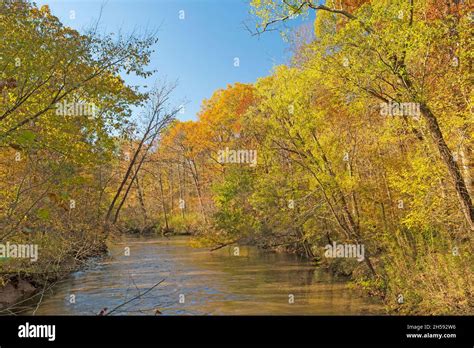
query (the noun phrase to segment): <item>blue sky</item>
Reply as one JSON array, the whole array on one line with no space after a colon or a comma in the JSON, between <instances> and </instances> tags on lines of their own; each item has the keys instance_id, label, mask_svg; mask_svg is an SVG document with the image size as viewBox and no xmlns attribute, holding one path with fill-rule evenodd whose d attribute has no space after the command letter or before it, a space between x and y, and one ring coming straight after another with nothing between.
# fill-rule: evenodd
<instances>
[{"instance_id":1,"label":"blue sky","mask_svg":"<svg viewBox=\"0 0 474 348\"><path fill-rule=\"evenodd\" d=\"M185 102L184 114L178 115L181 120L195 119L203 99L210 97L215 90L236 82L255 82L257 78L269 75L274 66L288 62L289 56L288 45L276 31L266 33L260 36L252 36L245 28L242 22L254 23L255 19L249 14L250 6L247 0L81 0L36 0L37 5L48 4L53 14L59 18L64 24L80 31L90 26L99 16L101 6L104 6L100 23L101 32L141 32L158 29L158 42L149 67L158 71L146 81L132 76L123 76L126 82L133 85L145 85L152 86L156 80L178 81L178 86L174 94L174 103L179 105ZM240 67L234 67L234 58L239 58ZM292 26L301 25L301 20L293 20ZM184 19L180 19L181 11L184 11ZM74 11L75 18L71 19L71 11Z\"/></svg>"}]
</instances>

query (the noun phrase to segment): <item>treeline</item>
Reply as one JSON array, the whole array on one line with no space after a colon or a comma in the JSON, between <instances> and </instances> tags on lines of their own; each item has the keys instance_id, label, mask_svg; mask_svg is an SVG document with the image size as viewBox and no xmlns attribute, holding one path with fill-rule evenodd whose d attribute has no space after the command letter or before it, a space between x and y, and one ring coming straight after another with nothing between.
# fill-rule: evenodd
<instances>
[{"instance_id":1,"label":"treeline","mask_svg":"<svg viewBox=\"0 0 474 348\"><path fill-rule=\"evenodd\" d=\"M88 258L105 252L107 236L114 231L119 214L138 172L148 153L178 111L168 107L172 86L159 86L146 93L133 86L127 86L120 76L124 74L134 74L140 77L150 77L153 72L146 69L152 49L157 40L154 33L139 36L118 34L102 35L95 26L83 34L63 25L46 6L40 8L28 1L1 1L0 6L0 271L0 302L4 302L3 289L27 282L40 290L79 266ZM135 144L126 163L121 150L131 143ZM141 115L131 115L134 107L144 111ZM37 250L37 260L30 257L29 250Z\"/></svg>"},{"instance_id":2,"label":"treeline","mask_svg":"<svg viewBox=\"0 0 474 348\"><path fill-rule=\"evenodd\" d=\"M261 20L256 29L259 36L282 23L317 10L313 39L308 43L298 43L294 60L253 84L235 84L214 93L203 105L197 121L173 121L179 110L168 106L171 87L158 87L147 94L124 83L119 74L132 73L148 78L152 72L145 69L157 37L101 36L94 28L83 35L61 24L46 6L39 8L24 1L0 2L0 243L38 245L38 260L2 257L0 264L3 285L21 277L41 287L83 262L88 257L104 252L107 237L115 231L195 234L195 243L215 248L234 243L254 243L261 247L296 252L335 272L350 275L357 285L384 299L390 311L403 313L472 314L474 302L472 242L473 226L472 189L472 17L463 1L347 0L320 5L315 1L289 1L253 0L252 9ZM325 246L334 244L364 245L363 259L325 257ZM134 106L145 111L140 117L131 117Z\"/></svg>"},{"instance_id":3,"label":"treeline","mask_svg":"<svg viewBox=\"0 0 474 348\"><path fill-rule=\"evenodd\" d=\"M141 218L146 226L154 216L163 231L190 231L199 236L200 243L217 247L233 243L254 243L264 247L298 252L336 272L350 275L359 286L385 299L390 311L404 313L471 314L474 303L472 240L473 229L472 186L472 41L472 22L467 5L459 1L341 1L337 9L310 1L253 1L254 11L263 21L257 28L260 35L281 22L317 9L314 40L301 45L291 65L277 67L272 75L261 79L252 85L238 83L218 91L204 103L197 121L175 122L166 132L159 146L139 174L128 214L123 218L133 225ZM334 243L364 246L365 256L360 263L355 258L325 258L325 247ZM133 214L139 206L143 214Z\"/></svg>"}]
</instances>

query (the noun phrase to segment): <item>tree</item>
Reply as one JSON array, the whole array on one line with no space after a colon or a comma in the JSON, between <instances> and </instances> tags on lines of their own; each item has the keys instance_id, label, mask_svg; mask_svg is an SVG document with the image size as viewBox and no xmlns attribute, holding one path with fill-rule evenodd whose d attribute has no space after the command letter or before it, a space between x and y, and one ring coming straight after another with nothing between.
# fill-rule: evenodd
<instances>
[{"instance_id":1,"label":"tree","mask_svg":"<svg viewBox=\"0 0 474 348\"><path fill-rule=\"evenodd\" d=\"M460 33L468 32L467 23L467 7L458 6L459 14L443 19L434 19L428 25L425 20L427 13L432 10L432 3L428 1L419 2L415 5L413 1L381 1L365 4L356 9L354 13L317 4L311 1L253 1L255 13L263 19L260 27L263 31L273 24L289 19L291 15L305 14L309 9L327 11L341 16L336 23L340 26L333 36L331 29L323 31L313 47L320 53L316 69L321 69L328 75L340 76L345 82L350 92L368 94L380 102L402 103L406 101L418 104L427 129L451 178L469 229L474 230L474 210L465 179L440 127L440 122L435 110L439 109L433 97L434 91L447 80L441 78L440 71L450 72L452 58L445 49L451 49L457 41L457 54L464 56L468 47ZM464 121L464 128L467 124L465 116L470 104L460 100L454 109ZM462 74L456 74L461 81L465 79ZM419 56L426 56L420 63Z\"/></svg>"}]
</instances>

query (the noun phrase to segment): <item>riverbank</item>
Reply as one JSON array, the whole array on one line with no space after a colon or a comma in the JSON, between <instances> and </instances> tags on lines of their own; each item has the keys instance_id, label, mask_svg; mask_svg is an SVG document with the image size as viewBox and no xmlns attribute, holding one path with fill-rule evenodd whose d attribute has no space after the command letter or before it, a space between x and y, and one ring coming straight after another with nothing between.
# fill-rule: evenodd
<instances>
[{"instance_id":1,"label":"riverbank","mask_svg":"<svg viewBox=\"0 0 474 348\"><path fill-rule=\"evenodd\" d=\"M40 252L40 256L36 262L26 262L20 259L8 259L2 261L2 272L0 276L0 314L8 315L20 313L25 310L23 304L29 301L33 301L44 292L52 287L57 282L66 278L86 265L89 260L103 256L107 254L107 249L106 240L95 235L94 237L78 239L74 241L70 240L69 243L62 243L61 247L56 249L55 243L48 244L38 239L33 241L41 245Z\"/></svg>"},{"instance_id":2,"label":"riverbank","mask_svg":"<svg viewBox=\"0 0 474 348\"><path fill-rule=\"evenodd\" d=\"M63 241L53 239L44 240L44 235L29 242L36 246L41 245L40 251L41 255L34 263L29 263L19 259L3 260L1 265L0 284L0 315L6 315L25 311L24 303L34 302L44 291L48 290L58 282L65 279L89 264L91 260L103 257L108 254L107 244L123 235L136 236L154 236L158 235L169 236L188 236L192 234L188 231L163 231L159 233L154 227L142 228L121 228L117 226L108 233L83 233L77 234L75 240ZM73 232L69 236L76 236Z\"/></svg>"}]
</instances>

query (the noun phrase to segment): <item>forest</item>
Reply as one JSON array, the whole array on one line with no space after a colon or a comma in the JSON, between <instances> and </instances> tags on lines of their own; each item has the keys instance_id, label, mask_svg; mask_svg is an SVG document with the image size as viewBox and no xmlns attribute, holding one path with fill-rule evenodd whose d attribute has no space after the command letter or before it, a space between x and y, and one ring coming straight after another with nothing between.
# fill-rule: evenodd
<instances>
[{"instance_id":1,"label":"forest","mask_svg":"<svg viewBox=\"0 0 474 348\"><path fill-rule=\"evenodd\" d=\"M90 258L107 253L107 242L121 234L191 235L193 246L213 250L235 245L252 245L265 250L297 254L329 272L349 278L355 288L382 301L388 314L473 314L474 300L473 116L473 9L466 0L342 0L321 2L310 0L251 0L248 8L257 22L248 35L263 36L274 30L282 31L282 40L294 40L292 60L254 83L233 83L204 100L196 121L179 121L180 106L172 104L173 83L157 83L146 92L123 82L123 73L146 77L154 73L148 69L154 43L160 48L158 33L102 35L95 27L83 34L62 24L47 7L24 1L0 2L0 239L0 287L21 283L40 289L80 268ZM312 32L289 35L285 26L296 18L315 15ZM6 245L37 245L37 257L8 257ZM354 257L328 256L328 247L353 246Z\"/></svg>"}]
</instances>

